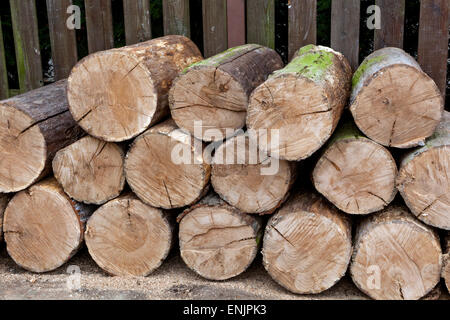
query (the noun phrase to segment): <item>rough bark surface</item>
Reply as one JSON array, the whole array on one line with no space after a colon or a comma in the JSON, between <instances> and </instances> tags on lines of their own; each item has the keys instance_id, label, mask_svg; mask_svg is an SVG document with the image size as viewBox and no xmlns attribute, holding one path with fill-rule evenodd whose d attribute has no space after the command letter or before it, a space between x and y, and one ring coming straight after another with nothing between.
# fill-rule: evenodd
<instances>
[{"instance_id":1,"label":"rough bark surface","mask_svg":"<svg viewBox=\"0 0 450 320\"><path fill-rule=\"evenodd\" d=\"M10 199L10 195L0 194L0 241L3 241L3 222L4 212L8 203Z\"/></svg>"},{"instance_id":2,"label":"rough bark surface","mask_svg":"<svg viewBox=\"0 0 450 320\"><path fill-rule=\"evenodd\" d=\"M446 253L445 253L443 261L443 267L442 276L445 282L447 289L450 294L450 233L448 233L445 242Z\"/></svg>"},{"instance_id":3,"label":"rough bark surface","mask_svg":"<svg viewBox=\"0 0 450 320\"><path fill-rule=\"evenodd\" d=\"M118 142L128 140L135 137L169 114L168 99L168 92L176 76L191 64L202 60L201 53L192 41L183 36L171 35L134 45L96 53L89 56L80 61L73 69L68 81L68 99L73 117L86 132L100 139L111 142Z\"/></svg>"}]
</instances>

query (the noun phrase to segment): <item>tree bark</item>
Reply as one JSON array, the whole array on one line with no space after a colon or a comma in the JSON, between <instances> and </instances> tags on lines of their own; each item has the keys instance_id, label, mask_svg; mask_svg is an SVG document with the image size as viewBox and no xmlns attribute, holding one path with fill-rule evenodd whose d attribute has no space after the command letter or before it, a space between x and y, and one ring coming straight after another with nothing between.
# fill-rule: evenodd
<instances>
[{"instance_id":1,"label":"tree bark","mask_svg":"<svg viewBox=\"0 0 450 320\"><path fill-rule=\"evenodd\" d=\"M351 258L352 250L350 221L335 208L331 206L321 197L316 194L302 191L291 198L269 221L266 228L263 243L263 263L267 271L276 282L290 291L299 294L319 293L331 287L344 276Z\"/></svg>"},{"instance_id":2,"label":"tree bark","mask_svg":"<svg viewBox=\"0 0 450 320\"><path fill-rule=\"evenodd\" d=\"M169 215L161 210L146 205L131 194L126 194L107 203L94 212L87 224L85 235L86 242L90 255L101 268L111 275L120 276L147 276L159 267L168 255L172 246L174 225L175 219L171 219Z\"/></svg>"},{"instance_id":3,"label":"tree bark","mask_svg":"<svg viewBox=\"0 0 450 320\"><path fill-rule=\"evenodd\" d=\"M374 299L389 300L416 300L428 294L439 282L442 266L441 257L442 253L439 239L435 231L412 216L405 207L391 206L379 214L367 217L357 228L352 262L350 272L353 280L359 289Z\"/></svg>"},{"instance_id":4,"label":"tree bark","mask_svg":"<svg viewBox=\"0 0 450 320\"><path fill-rule=\"evenodd\" d=\"M72 200L67 196L54 178L49 178L17 194L13 197L5 211L4 220L4 234L8 253L17 264L27 270L38 273L48 272L56 269L68 261L78 250L82 244L85 224L94 209L92 206L83 205Z\"/></svg>"},{"instance_id":5,"label":"tree bark","mask_svg":"<svg viewBox=\"0 0 450 320\"><path fill-rule=\"evenodd\" d=\"M126 157L125 164L125 171L127 182L138 197L145 203L154 207L168 209L179 208L193 204L206 194L211 172L210 161L203 158L203 143L177 128L173 120L168 120L150 129L135 140Z\"/></svg>"},{"instance_id":6,"label":"tree bark","mask_svg":"<svg viewBox=\"0 0 450 320\"><path fill-rule=\"evenodd\" d=\"M397 192L395 184L397 173L397 167L394 159L386 148L364 137L352 122L347 122L340 128L336 132L329 142L323 154L318 161L312 175L315 188L339 209L349 214L367 214L382 210L393 200Z\"/></svg>"},{"instance_id":7,"label":"tree bark","mask_svg":"<svg viewBox=\"0 0 450 320\"><path fill-rule=\"evenodd\" d=\"M353 77L353 87L350 104L350 108L356 123L362 132L373 140L385 146L400 148L410 148L422 144L426 138L432 135L441 118L444 105L443 97L433 80L423 72L419 65L414 59L401 49L388 47L376 51L367 57L355 73Z\"/></svg>"},{"instance_id":8,"label":"tree bark","mask_svg":"<svg viewBox=\"0 0 450 320\"><path fill-rule=\"evenodd\" d=\"M271 214L284 202L296 177L296 164L281 160L266 157L258 153L257 146L251 142L247 134L242 134L228 140L216 149L212 165L211 182L214 189L223 200L243 212L253 214Z\"/></svg>"},{"instance_id":9,"label":"tree bark","mask_svg":"<svg viewBox=\"0 0 450 320\"><path fill-rule=\"evenodd\" d=\"M442 277L444 280L448 291L450 294L450 233L448 233L445 240L445 248L446 252L443 259L443 264Z\"/></svg>"},{"instance_id":10,"label":"tree bark","mask_svg":"<svg viewBox=\"0 0 450 320\"><path fill-rule=\"evenodd\" d=\"M86 136L69 146L58 151L53 161L53 170L55 177L69 196L77 201L89 204L93 204L100 205L119 196L124 187L125 182L124 165L124 159L125 155L123 149L119 145L102 141L90 136Z\"/></svg>"},{"instance_id":11,"label":"tree bark","mask_svg":"<svg viewBox=\"0 0 450 320\"><path fill-rule=\"evenodd\" d=\"M178 219L179 223L179 236L181 256L188 267L204 278L211 280L226 280L243 273L250 265L256 256L260 242L262 222L259 218L245 214L227 204L214 194L210 193L200 203L185 211Z\"/></svg>"},{"instance_id":12,"label":"tree bark","mask_svg":"<svg viewBox=\"0 0 450 320\"><path fill-rule=\"evenodd\" d=\"M4 212L10 199L10 196L5 194L0 194L0 241L3 241L3 222Z\"/></svg>"},{"instance_id":13,"label":"tree bark","mask_svg":"<svg viewBox=\"0 0 450 320\"><path fill-rule=\"evenodd\" d=\"M66 96L66 80L55 83L0 102L0 193L6 193L17 192L25 189L50 173L51 169L51 162L56 152L75 141L85 134L73 119L69 111Z\"/></svg>"},{"instance_id":14,"label":"tree bark","mask_svg":"<svg viewBox=\"0 0 450 320\"><path fill-rule=\"evenodd\" d=\"M424 146L409 151L404 155L397 180L397 187L412 213L425 223L441 229L450 230L450 112L445 111L442 121L435 132L426 142Z\"/></svg>"},{"instance_id":15,"label":"tree bark","mask_svg":"<svg viewBox=\"0 0 450 320\"><path fill-rule=\"evenodd\" d=\"M197 138L206 141L220 141L233 135L235 131L244 127L248 103L248 97L255 88L267 79L272 72L283 67L283 63L280 57L274 50L255 44L249 44L236 47L193 65L181 74L175 81L169 96L172 117L180 128L187 130ZM198 125L194 123L200 121Z\"/></svg>"},{"instance_id":16,"label":"tree bark","mask_svg":"<svg viewBox=\"0 0 450 320\"><path fill-rule=\"evenodd\" d=\"M144 131L150 126L160 121L169 114L168 101L168 92L176 76L189 65L202 59L201 53L192 41L183 36L171 35L134 45L96 53L89 56L80 61L74 68L69 78L68 97L71 112L74 118L85 131L99 139L111 142L118 142L132 139Z\"/></svg>"},{"instance_id":17,"label":"tree bark","mask_svg":"<svg viewBox=\"0 0 450 320\"><path fill-rule=\"evenodd\" d=\"M259 147L273 156L284 160L297 161L307 158L320 148L331 136L337 125L350 93L351 67L343 55L326 47L309 45L300 49L291 62L283 69L276 72L252 93L248 109L247 126L249 130L279 130L279 142L273 141L273 132L259 134Z\"/></svg>"}]
</instances>

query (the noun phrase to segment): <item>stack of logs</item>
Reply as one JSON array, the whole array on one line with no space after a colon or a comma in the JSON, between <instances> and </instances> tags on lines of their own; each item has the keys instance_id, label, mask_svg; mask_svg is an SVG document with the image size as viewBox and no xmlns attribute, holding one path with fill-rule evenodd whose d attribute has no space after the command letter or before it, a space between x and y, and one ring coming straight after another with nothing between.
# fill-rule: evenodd
<instances>
[{"instance_id":1,"label":"stack of logs","mask_svg":"<svg viewBox=\"0 0 450 320\"><path fill-rule=\"evenodd\" d=\"M92 54L77 63L68 79L0 102L0 210L4 237L9 255L20 266L33 272L49 272L66 263L85 242L92 258L107 273L118 276L146 276L160 266L178 238L181 256L187 266L203 277L212 280L226 280L243 273L253 261L262 245L263 264L272 278L289 291L301 294L319 293L330 288L349 272L357 287L374 299L419 299L428 294L443 277L450 287L449 238L444 238L450 228L450 113L443 111L444 101L434 82L406 52L396 48L381 49L368 56L354 74L343 55L327 47L310 45L300 49L286 67L276 52L260 45L243 45L204 60L196 46L187 37L168 36L135 45Z\"/></svg>"}]
</instances>

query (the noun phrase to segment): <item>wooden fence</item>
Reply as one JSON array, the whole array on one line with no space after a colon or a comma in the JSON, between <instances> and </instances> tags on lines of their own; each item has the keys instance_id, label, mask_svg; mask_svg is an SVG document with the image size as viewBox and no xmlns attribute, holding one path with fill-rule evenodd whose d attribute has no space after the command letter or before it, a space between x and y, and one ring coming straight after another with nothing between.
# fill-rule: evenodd
<instances>
[{"instance_id":1,"label":"wooden fence","mask_svg":"<svg viewBox=\"0 0 450 320\"><path fill-rule=\"evenodd\" d=\"M203 0L202 5L204 54L208 57L231 47L245 43L259 43L273 48L275 44L275 0ZM418 59L424 70L433 77L444 94L447 80L448 36L450 16L449 10L450 0L421 0L418 47ZM11 13L20 91L26 91L43 85L43 78L38 35L38 25L35 0L10 0ZM66 9L72 4L72 0L46 0L53 62L56 80L67 77L72 67L78 61L75 31L67 28L66 23L69 16ZM360 8L361 4L359 0L332 0L331 19L331 46L346 55L355 69L358 65L360 30ZM301 46L316 42L317 34L317 0L288 0L288 48L290 56ZM111 0L85 0L85 11L89 53L114 47L113 34L113 25ZM375 4L381 8L381 29L374 31L374 45L375 49L387 46L403 47L405 11L405 0L375 0ZM150 18L150 0L123 0L126 43L131 44L152 38ZM165 34L179 34L191 36L189 0L163 0L163 25ZM0 28L0 98L5 98L10 94L6 69L3 36Z\"/></svg>"}]
</instances>

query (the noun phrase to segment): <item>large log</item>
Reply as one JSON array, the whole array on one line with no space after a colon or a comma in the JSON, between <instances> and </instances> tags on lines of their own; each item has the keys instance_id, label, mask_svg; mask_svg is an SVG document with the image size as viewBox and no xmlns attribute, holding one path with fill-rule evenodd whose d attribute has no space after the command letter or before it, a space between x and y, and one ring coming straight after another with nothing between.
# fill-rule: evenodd
<instances>
[{"instance_id":1,"label":"large log","mask_svg":"<svg viewBox=\"0 0 450 320\"><path fill-rule=\"evenodd\" d=\"M337 281L343 277L347 269L352 253L351 228L349 220L321 197L309 192L302 192L291 198L269 221L266 228L263 243L263 263L266 269L273 279L291 292L300 294L319 293L333 286Z\"/></svg>"},{"instance_id":2,"label":"large log","mask_svg":"<svg viewBox=\"0 0 450 320\"><path fill-rule=\"evenodd\" d=\"M242 134L228 140L217 148L212 162L211 181L213 187L220 197L228 203L243 212L253 214L270 214L280 206L288 196L288 192L294 181L296 176L296 165L287 161L276 159L261 155L257 150L257 146L252 144L247 134Z\"/></svg>"},{"instance_id":3,"label":"large log","mask_svg":"<svg viewBox=\"0 0 450 320\"><path fill-rule=\"evenodd\" d=\"M291 62L283 69L276 72L253 92L251 96L248 109L247 126L248 130L263 130L258 135L260 149L275 157L286 160L297 161L307 158L320 148L330 137L334 132L350 93L351 67L343 55L326 47L309 45L300 49ZM273 141L274 132L269 130L279 130L279 141Z\"/></svg>"},{"instance_id":4,"label":"large log","mask_svg":"<svg viewBox=\"0 0 450 320\"><path fill-rule=\"evenodd\" d=\"M3 239L3 222L4 212L8 203L10 199L10 195L0 194L0 241L4 240Z\"/></svg>"},{"instance_id":5,"label":"large log","mask_svg":"<svg viewBox=\"0 0 450 320\"><path fill-rule=\"evenodd\" d=\"M121 147L115 144L102 141L90 136L87 136L67 147L58 151L53 161L53 168L54 176L62 186L67 194L75 200L83 203L100 205L120 195L125 183L124 164L124 160L125 154Z\"/></svg>"},{"instance_id":6,"label":"large log","mask_svg":"<svg viewBox=\"0 0 450 320\"><path fill-rule=\"evenodd\" d=\"M210 178L211 169L209 160L203 159L203 143L176 127L175 123L171 119L149 129L135 140L126 157L125 164L126 179L134 193L145 203L154 207L168 209L179 208L193 204L205 195Z\"/></svg>"},{"instance_id":7,"label":"large log","mask_svg":"<svg viewBox=\"0 0 450 320\"><path fill-rule=\"evenodd\" d=\"M436 286L440 279L442 264L441 257L442 253L439 239L435 231L418 220L407 211L406 207L390 206L382 212L365 218L357 228L352 261L350 272L353 280L357 287L372 298L381 300L394 299L415 300L425 296Z\"/></svg>"},{"instance_id":8,"label":"large log","mask_svg":"<svg viewBox=\"0 0 450 320\"><path fill-rule=\"evenodd\" d=\"M83 241L83 234L86 221L93 211L93 207L74 202L67 196L54 178L49 178L17 194L12 198L5 211L4 218L4 235L8 253L17 264L27 270L39 273L51 271L66 263L79 249Z\"/></svg>"},{"instance_id":9,"label":"large log","mask_svg":"<svg viewBox=\"0 0 450 320\"><path fill-rule=\"evenodd\" d=\"M84 133L73 119L69 111L66 96L66 82L64 80L0 102L0 193L18 192L28 187L47 175L51 170L51 161L57 151L79 139Z\"/></svg>"},{"instance_id":10,"label":"large log","mask_svg":"<svg viewBox=\"0 0 450 320\"><path fill-rule=\"evenodd\" d=\"M339 209L349 214L367 214L382 210L393 200L397 192L395 181L397 174L397 168L395 160L386 148L364 137L352 122L348 122L338 129L329 142L327 147L315 166L312 177L315 188Z\"/></svg>"},{"instance_id":11,"label":"large log","mask_svg":"<svg viewBox=\"0 0 450 320\"><path fill-rule=\"evenodd\" d=\"M134 45L96 53L89 56L80 61L73 69L68 81L68 98L72 115L82 128L92 135L102 140L116 142L127 140L135 137L169 114L168 101L168 92L176 76L189 65L202 59L201 53L192 41L185 37L176 35L170 35Z\"/></svg>"},{"instance_id":12,"label":"large log","mask_svg":"<svg viewBox=\"0 0 450 320\"><path fill-rule=\"evenodd\" d=\"M179 223L179 236L181 256L188 267L206 279L215 280L226 280L243 273L253 261L256 256L260 243L262 224L260 218L245 214L227 204L214 194L210 193L200 203L185 211L178 219Z\"/></svg>"},{"instance_id":13,"label":"large log","mask_svg":"<svg viewBox=\"0 0 450 320\"><path fill-rule=\"evenodd\" d=\"M443 229L450 230L450 112L445 111L442 121L435 132L426 142L424 146L408 151L404 156L401 164L397 181L397 187L412 213L425 223Z\"/></svg>"},{"instance_id":14,"label":"large log","mask_svg":"<svg viewBox=\"0 0 450 320\"><path fill-rule=\"evenodd\" d=\"M444 106L443 98L438 88L432 79L423 72L419 65L414 59L401 49L388 47L376 51L365 59L353 76L353 87L350 104L350 108L356 123L362 132L375 141L385 146L400 148L410 148L423 143L426 138L432 135L440 120Z\"/></svg>"},{"instance_id":15,"label":"large log","mask_svg":"<svg viewBox=\"0 0 450 320\"><path fill-rule=\"evenodd\" d=\"M99 266L108 273L117 276L147 276L161 265L169 253L173 241L173 223L168 214L159 209L152 208L139 200L132 194L126 194L107 203L95 211L88 221L85 234L85 239L90 255Z\"/></svg>"},{"instance_id":16,"label":"large log","mask_svg":"<svg viewBox=\"0 0 450 320\"><path fill-rule=\"evenodd\" d=\"M249 44L236 47L193 65L186 70L175 80L169 96L171 112L173 118L179 127L188 131L197 138L206 141L219 141L232 135L235 131L244 127L249 95L259 85L266 80L269 74L283 67L283 63L280 57L274 50L255 44Z\"/></svg>"},{"instance_id":17,"label":"large log","mask_svg":"<svg viewBox=\"0 0 450 320\"><path fill-rule=\"evenodd\" d=\"M444 279L447 289L450 294L450 233L448 233L445 240L445 248L446 252L444 256L443 263L442 278Z\"/></svg>"}]
</instances>

